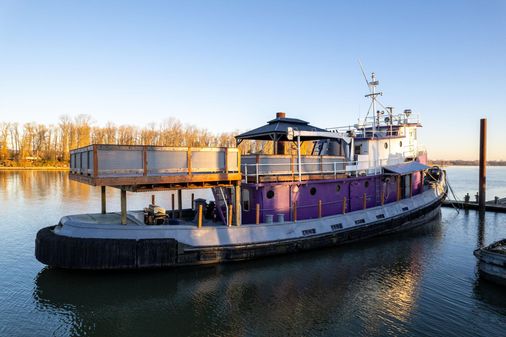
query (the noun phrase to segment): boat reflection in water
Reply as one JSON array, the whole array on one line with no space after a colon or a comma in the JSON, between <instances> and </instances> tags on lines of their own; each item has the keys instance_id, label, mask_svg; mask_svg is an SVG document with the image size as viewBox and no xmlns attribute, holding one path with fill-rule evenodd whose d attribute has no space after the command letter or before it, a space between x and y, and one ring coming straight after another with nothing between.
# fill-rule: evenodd
<instances>
[{"instance_id":1,"label":"boat reflection in water","mask_svg":"<svg viewBox=\"0 0 506 337\"><path fill-rule=\"evenodd\" d=\"M440 217L433 221L408 233L342 247L289 256L281 256L252 262L154 271L101 273L68 271L45 268L36 277L33 296L40 309L58 314L62 319L59 334L82 335L152 335L156 334L179 335L305 335L330 333L334 335L383 335L387 333L403 333L407 331L409 319L416 304L419 284L423 274L423 258L440 243Z\"/></svg>"}]
</instances>

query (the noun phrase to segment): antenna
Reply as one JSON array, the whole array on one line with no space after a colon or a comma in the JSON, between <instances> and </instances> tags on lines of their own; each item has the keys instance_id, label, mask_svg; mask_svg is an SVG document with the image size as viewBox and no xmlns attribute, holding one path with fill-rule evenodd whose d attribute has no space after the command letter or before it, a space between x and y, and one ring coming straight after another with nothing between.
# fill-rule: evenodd
<instances>
[{"instance_id":1,"label":"antenna","mask_svg":"<svg viewBox=\"0 0 506 337\"><path fill-rule=\"evenodd\" d=\"M367 86L368 86L369 90L371 89L370 86L370 84L365 73L364 68L360 60L358 60L359 65L365 81Z\"/></svg>"}]
</instances>

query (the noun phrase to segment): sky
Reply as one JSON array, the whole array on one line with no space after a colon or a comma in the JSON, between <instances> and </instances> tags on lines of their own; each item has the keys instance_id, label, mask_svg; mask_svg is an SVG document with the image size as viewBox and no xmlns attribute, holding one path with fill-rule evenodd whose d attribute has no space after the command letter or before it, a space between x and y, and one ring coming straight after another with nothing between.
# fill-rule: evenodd
<instances>
[{"instance_id":1,"label":"sky","mask_svg":"<svg viewBox=\"0 0 506 337\"><path fill-rule=\"evenodd\" d=\"M407 108L420 115L423 127L418 136L432 159L478 159L479 118L488 118L488 159L506 161L506 102L506 1L317 1L240 1L46 1L0 0L0 121L56 123L61 115L91 114L97 126L110 122L140 126L174 117L182 122L215 132L245 131L262 125L280 110L289 116L304 119L321 128L353 124L366 114L369 104L364 96L368 91L358 65L359 59L368 74L374 70L380 82L381 101L400 112Z\"/></svg>"}]
</instances>

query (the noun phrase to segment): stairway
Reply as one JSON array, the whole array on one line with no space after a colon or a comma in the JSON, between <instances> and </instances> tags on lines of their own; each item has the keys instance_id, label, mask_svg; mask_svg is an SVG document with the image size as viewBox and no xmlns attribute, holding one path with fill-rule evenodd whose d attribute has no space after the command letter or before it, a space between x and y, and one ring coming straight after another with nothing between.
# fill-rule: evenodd
<instances>
[{"instance_id":1,"label":"stairway","mask_svg":"<svg viewBox=\"0 0 506 337\"><path fill-rule=\"evenodd\" d=\"M217 214L220 219L223 223L227 225L227 219L229 200L231 200L229 194L229 189L228 189L221 187L214 187L213 186L212 191L215 201L215 205Z\"/></svg>"}]
</instances>

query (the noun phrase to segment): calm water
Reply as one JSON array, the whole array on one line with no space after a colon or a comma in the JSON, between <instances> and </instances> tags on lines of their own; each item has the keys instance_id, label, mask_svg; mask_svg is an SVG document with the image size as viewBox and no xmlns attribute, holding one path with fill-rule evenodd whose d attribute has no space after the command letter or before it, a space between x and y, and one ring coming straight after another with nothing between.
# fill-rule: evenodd
<instances>
[{"instance_id":1,"label":"calm water","mask_svg":"<svg viewBox=\"0 0 506 337\"><path fill-rule=\"evenodd\" d=\"M38 228L56 223L63 214L85 212L96 212L99 208L99 189L68 181L65 173L53 172L0 172L0 336L337 336L372 336L395 335L426 336L506 336L506 290L480 280L476 277L476 261L471 252L478 246L506 237L506 214L487 213L481 224L475 212L457 214L453 209L442 209L440 219L409 233L348 246L301 254L227 265L159 271L99 273L50 270L34 259L34 239ZM474 193L477 185L477 168L448 168L450 180L457 194ZM506 168L488 168L489 200L495 195L506 197ZM141 208L149 201L149 194L131 194L129 198L129 208ZM119 210L119 194L112 189L108 193L110 210ZM169 194L158 194L158 202L167 207L170 201ZM209 197L201 191L197 196Z\"/></svg>"}]
</instances>

